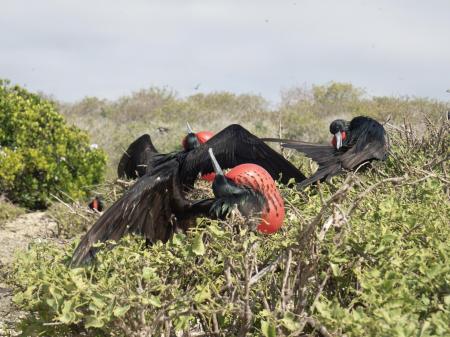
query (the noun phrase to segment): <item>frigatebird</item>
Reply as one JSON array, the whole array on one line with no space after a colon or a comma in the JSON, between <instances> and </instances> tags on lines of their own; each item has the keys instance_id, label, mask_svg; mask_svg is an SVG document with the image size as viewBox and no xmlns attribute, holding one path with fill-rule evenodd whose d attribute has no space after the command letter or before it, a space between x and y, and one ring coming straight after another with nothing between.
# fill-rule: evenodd
<instances>
[{"instance_id":1,"label":"frigatebird","mask_svg":"<svg viewBox=\"0 0 450 337\"><path fill-rule=\"evenodd\" d=\"M119 178L135 179L144 175L147 171L152 169L155 156L159 154L152 142L150 134L144 134L131 143L122 156L117 169L117 173ZM212 137L213 133L209 131L202 131L195 133L192 129L188 122L187 124L188 134L182 139L182 144L184 151L189 151L204 143Z\"/></svg>"},{"instance_id":2,"label":"frigatebird","mask_svg":"<svg viewBox=\"0 0 450 337\"><path fill-rule=\"evenodd\" d=\"M185 198L180 175L182 171L183 162L180 158L174 157L157 166L152 172L143 176L118 200L103 214L84 236L74 252L72 258L71 266L77 266L91 259L95 254L97 249L93 245L98 242L105 242L109 240L118 240L128 233L143 235L147 242L151 244L159 240L163 242L168 241L174 232L185 231L194 224L197 217L204 216L223 219L236 206L244 216L251 216L260 213L261 221L258 225L258 230L265 233L273 233L281 227L285 214L283 200L270 174L263 168L254 164L241 164L224 174L210 147L206 152L210 157L209 161L215 172L215 177L212 186L214 198L199 200L189 200Z\"/></svg>"},{"instance_id":3,"label":"frigatebird","mask_svg":"<svg viewBox=\"0 0 450 337\"><path fill-rule=\"evenodd\" d=\"M92 210L99 211L97 212L102 212L105 206L103 200L100 196L95 196L88 205L88 207Z\"/></svg>"},{"instance_id":4,"label":"frigatebird","mask_svg":"<svg viewBox=\"0 0 450 337\"><path fill-rule=\"evenodd\" d=\"M142 136L132 144L122 158L118 171L120 177L120 172L135 172L134 168L141 167L142 175L151 173L156 167L173 158L178 158L180 165L180 179L184 185L192 186L200 172L204 177L213 172L207 149L212 148L220 165L227 169L243 163L254 163L266 169L274 180L281 178L282 183L287 184L292 178L299 182L306 178L296 167L277 152L243 127L237 124L232 124L213 136L209 131L195 134L191 131L183 141L184 147L183 151L164 154L158 153L151 143L150 136L146 137Z\"/></svg>"},{"instance_id":5,"label":"frigatebird","mask_svg":"<svg viewBox=\"0 0 450 337\"><path fill-rule=\"evenodd\" d=\"M369 117L359 116L354 118L349 122L341 119L335 120L330 124L330 133L333 134L331 145L311 143L293 140L270 138L264 138L261 140L268 141L281 142L281 146L285 148L291 148L303 153L317 163L319 167L315 174L299 183L298 187L302 188L318 181L327 180L345 170L352 170L364 163L373 160L386 160L388 152L388 144L384 128L379 122Z\"/></svg>"}]
</instances>

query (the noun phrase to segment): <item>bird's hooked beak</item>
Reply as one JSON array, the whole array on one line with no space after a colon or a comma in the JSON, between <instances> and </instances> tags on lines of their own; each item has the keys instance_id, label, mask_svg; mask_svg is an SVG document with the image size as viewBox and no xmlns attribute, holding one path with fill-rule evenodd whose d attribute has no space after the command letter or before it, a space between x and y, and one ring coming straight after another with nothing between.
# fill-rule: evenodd
<instances>
[{"instance_id":1,"label":"bird's hooked beak","mask_svg":"<svg viewBox=\"0 0 450 337\"><path fill-rule=\"evenodd\" d=\"M343 141L342 132L340 131L334 134L336 141L336 149L338 149L339 150L342 146L342 139Z\"/></svg>"},{"instance_id":2,"label":"bird's hooked beak","mask_svg":"<svg viewBox=\"0 0 450 337\"><path fill-rule=\"evenodd\" d=\"M189 123L190 122L186 122L187 128L188 133L191 134L192 133L193 135L194 132L191 127Z\"/></svg>"},{"instance_id":3,"label":"bird's hooked beak","mask_svg":"<svg viewBox=\"0 0 450 337\"><path fill-rule=\"evenodd\" d=\"M224 175L222 170L214 155L212 148L209 148L208 151L212 162L213 168L217 176L218 175Z\"/></svg>"}]
</instances>

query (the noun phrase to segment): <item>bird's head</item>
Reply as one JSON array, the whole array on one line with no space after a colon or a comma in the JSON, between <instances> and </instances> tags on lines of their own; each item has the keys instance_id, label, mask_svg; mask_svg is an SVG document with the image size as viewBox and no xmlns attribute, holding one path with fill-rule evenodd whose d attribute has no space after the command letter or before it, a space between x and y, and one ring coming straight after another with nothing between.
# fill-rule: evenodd
<instances>
[{"instance_id":1,"label":"bird's head","mask_svg":"<svg viewBox=\"0 0 450 337\"><path fill-rule=\"evenodd\" d=\"M285 214L284 203L282 198L271 176L263 167L251 163L241 164L235 167L225 174L224 174L213 153L212 149L208 149L211 158L216 176L213 183L213 192L216 197L225 197L233 195L241 195L243 196L251 190L253 194L263 198L263 205L259 205L261 213L261 221L257 227L260 232L267 233L274 233L282 226Z\"/></svg>"},{"instance_id":2,"label":"bird's head","mask_svg":"<svg viewBox=\"0 0 450 337\"><path fill-rule=\"evenodd\" d=\"M185 151L190 151L198 147L202 144L206 142L211 138L212 138L214 134L212 132L208 131L203 131L195 133L192 129L188 122L187 125L187 129L188 133L186 137L185 136L182 142L182 145Z\"/></svg>"},{"instance_id":3,"label":"bird's head","mask_svg":"<svg viewBox=\"0 0 450 337\"><path fill-rule=\"evenodd\" d=\"M348 128L349 123L347 121L340 119L338 119L333 121L330 125L330 133L334 135L331 142L334 147L338 150L342 147L343 143L347 138Z\"/></svg>"}]
</instances>

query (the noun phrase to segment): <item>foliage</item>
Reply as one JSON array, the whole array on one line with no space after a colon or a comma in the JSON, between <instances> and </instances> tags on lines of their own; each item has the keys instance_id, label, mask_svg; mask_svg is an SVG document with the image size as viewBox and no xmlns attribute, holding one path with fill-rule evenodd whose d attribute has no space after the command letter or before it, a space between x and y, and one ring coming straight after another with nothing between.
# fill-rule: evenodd
<instances>
[{"instance_id":1,"label":"foliage","mask_svg":"<svg viewBox=\"0 0 450 337\"><path fill-rule=\"evenodd\" d=\"M337 118L349 118L359 115L367 115L382 121L390 120L397 125L405 120L416 126L422 126L424 114L435 120L450 108L448 104L424 98L398 97L369 97L363 90L348 83L331 82L326 84L309 87L295 87L283 92L279 106L272 105L259 95L242 94L238 95L227 92L200 93L183 98L172 90L154 87L136 92L113 101L103 100L93 97L89 97L77 103L71 104L60 104L59 109L69 121L88 132L92 140L107 152L109 159L107 177L116 179L116 170L118 162L124 151L133 140L144 133L149 133L157 149L164 152L174 151L181 148L181 140L186 134L185 122L189 121L195 130L208 130L216 132L233 123L239 123L261 137L271 137L278 136L309 141L329 142L330 137L328 128L331 121Z\"/></svg>"},{"instance_id":2,"label":"foliage","mask_svg":"<svg viewBox=\"0 0 450 337\"><path fill-rule=\"evenodd\" d=\"M62 201L54 202L47 210L46 215L52 219L56 224L57 231L56 236L63 239L70 239L84 232L99 218L100 214L99 212L92 210L88 207L88 202L80 203L78 200L69 204ZM96 195L101 197L107 207L114 202L123 192L125 187L132 183L132 181L120 184L116 181L112 182L108 181L100 185L95 186L95 190L92 191L91 199Z\"/></svg>"},{"instance_id":3,"label":"foliage","mask_svg":"<svg viewBox=\"0 0 450 337\"><path fill-rule=\"evenodd\" d=\"M90 148L88 136L77 128L66 124L63 117L55 111L54 106L49 102L32 93L18 86L10 86L8 82L0 81L0 191L13 201L30 208L39 208L46 207L52 194L59 195L63 193L76 198L85 196L90 186L98 183L102 180L106 157L102 150Z\"/></svg>"},{"instance_id":4,"label":"foliage","mask_svg":"<svg viewBox=\"0 0 450 337\"><path fill-rule=\"evenodd\" d=\"M0 195L0 228L7 222L12 220L25 213L25 209L13 204L8 200Z\"/></svg>"},{"instance_id":5,"label":"foliage","mask_svg":"<svg viewBox=\"0 0 450 337\"><path fill-rule=\"evenodd\" d=\"M257 232L235 213L226 223L199 219L197 227L185 235L178 234L166 244L158 243L149 248L141 238L127 237L111 249L102 249L94 262L81 268L72 268L68 265L76 242L63 248L47 243L35 245L18 256L10 281L16 285L15 302L30 315L22 323L23 335L77 335L175 336L175 332L225 336L296 336L304 334L315 336L448 336L450 332L450 255L448 219L450 215L448 168L447 158L449 145L448 124L441 121L427 125L425 136L416 136L410 127L391 129L392 154L386 163L378 163L357 173L337 178L334 185L324 185L301 192L281 186L287 209L285 225L279 233L268 236Z\"/></svg>"},{"instance_id":6,"label":"foliage","mask_svg":"<svg viewBox=\"0 0 450 337\"><path fill-rule=\"evenodd\" d=\"M108 178L116 178L116 170L118 162L124 151L133 140L144 133L149 133L157 149L163 152L168 152L181 149L181 140L186 134L186 121L189 121L193 128L198 131L204 130L219 131L225 126L237 121L252 130L265 132L269 129L275 115L268 109L268 102L258 95L237 95L225 92L198 94L185 98L180 98L177 93L171 90L152 87L145 90L138 91L129 96L122 97L115 101L100 100L96 98L86 98L77 104L60 104L60 109L69 121L88 131L91 139L107 152L110 159L107 174ZM259 117L259 122L254 123L255 116Z\"/></svg>"},{"instance_id":7,"label":"foliage","mask_svg":"<svg viewBox=\"0 0 450 337\"><path fill-rule=\"evenodd\" d=\"M326 142L329 138L328 128L331 121L338 118L350 119L359 115L364 115L372 117L382 122L389 120L395 124L402 124L406 121L418 128L423 127L424 115L434 120L443 116L445 111L449 110L449 105L442 102L424 98L374 96L370 97L365 94L364 90L355 87L349 83L331 82L325 85L291 88L283 93L279 111L287 138Z\"/></svg>"}]
</instances>

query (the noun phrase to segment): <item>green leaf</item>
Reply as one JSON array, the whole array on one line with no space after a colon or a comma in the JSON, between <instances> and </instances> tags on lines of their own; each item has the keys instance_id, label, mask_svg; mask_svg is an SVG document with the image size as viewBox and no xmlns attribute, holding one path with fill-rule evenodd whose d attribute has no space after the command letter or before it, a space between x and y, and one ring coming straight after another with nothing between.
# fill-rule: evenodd
<instances>
[{"instance_id":1,"label":"green leaf","mask_svg":"<svg viewBox=\"0 0 450 337\"><path fill-rule=\"evenodd\" d=\"M125 315L128 311L130 309L130 305L124 305L126 306L118 307L114 308L113 313L115 317L121 317Z\"/></svg>"},{"instance_id":2,"label":"green leaf","mask_svg":"<svg viewBox=\"0 0 450 337\"><path fill-rule=\"evenodd\" d=\"M330 265L334 276L340 276L341 272L339 267L338 265L331 262L330 261Z\"/></svg>"},{"instance_id":3,"label":"green leaf","mask_svg":"<svg viewBox=\"0 0 450 337\"><path fill-rule=\"evenodd\" d=\"M186 236L185 234L181 233L175 233L177 234L173 235L171 242L174 246L181 246L185 240Z\"/></svg>"},{"instance_id":4,"label":"green leaf","mask_svg":"<svg viewBox=\"0 0 450 337\"><path fill-rule=\"evenodd\" d=\"M204 255L205 252L205 248L202 237L202 234L200 234L195 237L192 247L192 251L197 255L200 256Z\"/></svg>"},{"instance_id":5,"label":"green leaf","mask_svg":"<svg viewBox=\"0 0 450 337\"><path fill-rule=\"evenodd\" d=\"M297 317L293 314L289 312L287 312L281 321L284 327L288 329L290 331L294 331L300 328L300 324L296 318Z\"/></svg>"},{"instance_id":6,"label":"green leaf","mask_svg":"<svg viewBox=\"0 0 450 337\"><path fill-rule=\"evenodd\" d=\"M446 295L448 296L444 296L444 303L449 306L450 306L450 295Z\"/></svg>"},{"instance_id":7,"label":"green leaf","mask_svg":"<svg viewBox=\"0 0 450 337\"><path fill-rule=\"evenodd\" d=\"M144 280L149 281L149 280L157 278L156 269L157 268L144 267L142 272L142 276Z\"/></svg>"},{"instance_id":8,"label":"green leaf","mask_svg":"<svg viewBox=\"0 0 450 337\"><path fill-rule=\"evenodd\" d=\"M261 330L264 336L267 337L276 337L276 330L275 326L274 326L268 322L262 320L261 323Z\"/></svg>"},{"instance_id":9,"label":"green leaf","mask_svg":"<svg viewBox=\"0 0 450 337\"><path fill-rule=\"evenodd\" d=\"M175 331L181 331L186 329L187 328L188 328L190 320L194 317L185 315L183 316L179 316L174 320L175 322Z\"/></svg>"},{"instance_id":10,"label":"green leaf","mask_svg":"<svg viewBox=\"0 0 450 337\"><path fill-rule=\"evenodd\" d=\"M197 288L201 290L195 295L194 299L196 303L201 303L205 301L206 300L211 298L211 292L208 285L207 285L204 287L198 286Z\"/></svg>"},{"instance_id":11,"label":"green leaf","mask_svg":"<svg viewBox=\"0 0 450 337\"><path fill-rule=\"evenodd\" d=\"M85 324L85 328L100 328L104 326L104 323L102 319L98 317L92 316L88 316L86 319Z\"/></svg>"},{"instance_id":12,"label":"green leaf","mask_svg":"<svg viewBox=\"0 0 450 337\"><path fill-rule=\"evenodd\" d=\"M106 305L105 299L100 294L96 293L95 293L91 295L92 302L91 302L95 308L100 309L104 308Z\"/></svg>"},{"instance_id":13,"label":"green leaf","mask_svg":"<svg viewBox=\"0 0 450 337\"><path fill-rule=\"evenodd\" d=\"M68 324L74 323L76 319L76 317L75 313L71 312L66 312L60 315L59 315L57 319L63 323Z\"/></svg>"},{"instance_id":14,"label":"green leaf","mask_svg":"<svg viewBox=\"0 0 450 337\"><path fill-rule=\"evenodd\" d=\"M209 226L209 230L216 236L220 237L224 235L225 233L225 231L218 226L216 222L214 222Z\"/></svg>"},{"instance_id":15,"label":"green leaf","mask_svg":"<svg viewBox=\"0 0 450 337\"><path fill-rule=\"evenodd\" d=\"M159 297L155 296L150 296L147 300L148 303L157 308L161 307L161 302Z\"/></svg>"}]
</instances>

